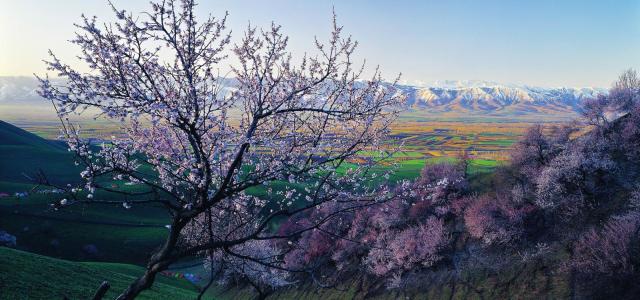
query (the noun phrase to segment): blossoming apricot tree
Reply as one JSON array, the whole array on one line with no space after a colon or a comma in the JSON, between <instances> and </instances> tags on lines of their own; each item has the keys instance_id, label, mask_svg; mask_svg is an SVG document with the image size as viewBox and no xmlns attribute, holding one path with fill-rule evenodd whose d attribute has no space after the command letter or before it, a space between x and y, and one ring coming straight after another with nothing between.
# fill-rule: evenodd
<instances>
[{"instance_id":1,"label":"blossoming apricot tree","mask_svg":"<svg viewBox=\"0 0 640 300\"><path fill-rule=\"evenodd\" d=\"M333 214L377 203L382 187L366 187L361 181L371 179L367 168L375 159L341 173L338 168L363 150L378 148L396 114L396 106L403 97L392 85L384 84L377 68L370 80L362 80L363 67L354 65L353 54L358 42L344 36L334 17L332 35L326 44L316 40L317 56L305 55L295 61L287 47L288 39L277 25L262 31L250 26L239 43L233 45L226 24L226 16L221 19L210 17L199 23L194 16L195 3L191 0L153 2L149 11L138 16L113 7L117 20L113 23L100 25L95 18L84 17L73 43L81 48L80 58L89 71L81 72L52 54L47 67L65 80L62 85L40 77L40 94L53 102L61 117L91 109L99 111L101 116L120 121L126 134L97 149L79 137L76 128L66 121L64 128L70 146L85 169L82 173L88 195L79 193L80 187L70 187L68 201L54 204L60 208L78 203L102 203L94 193L100 189L125 194L100 183L101 179L110 178L144 184L149 198L123 201L125 207L153 202L165 206L170 213L171 223L166 241L150 258L144 274L133 282L117 299L131 299L152 285L157 274L181 258L204 253L213 261L220 256L232 257L226 263L247 263L276 267L278 254L246 249L252 245L262 247L265 240L284 239L332 221ZM276 219L319 208L329 202L341 202L337 210L288 235L273 234L268 225ZM222 79L217 71L230 55L239 62L232 67L232 79ZM252 187L262 187L268 196L259 198L245 193ZM284 189L275 187L274 182L286 182Z\"/></svg>"}]
</instances>

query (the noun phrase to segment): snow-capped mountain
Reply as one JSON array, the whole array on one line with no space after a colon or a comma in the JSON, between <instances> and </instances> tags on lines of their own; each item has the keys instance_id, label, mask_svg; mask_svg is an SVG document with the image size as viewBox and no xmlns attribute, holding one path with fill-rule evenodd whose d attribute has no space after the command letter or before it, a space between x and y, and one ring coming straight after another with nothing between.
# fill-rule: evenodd
<instances>
[{"instance_id":1,"label":"snow-capped mountain","mask_svg":"<svg viewBox=\"0 0 640 300\"><path fill-rule=\"evenodd\" d=\"M29 77L0 77L0 104L23 104L26 102L35 103L45 101L37 94L36 90L38 86L38 82L36 79Z\"/></svg>"},{"instance_id":2,"label":"snow-capped mountain","mask_svg":"<svg viewBox=\"0 0 640 300\"><path fill-rule=\"evenodd\" d=\"M583 100L608 92L606 89L596 88L548 88L493 84L478 84L462 85L456 82L455 87L450 84L446 87L415 87L407 86L401 87L407 95L407 105L414 110L425 110L429 112L492 112L519 113L523 114L537 112L556 113L579 112Z\"/></svg>"},{"instance_id":3,"label":"snow-capped mountain","mask_svg":"<svg viewBox=\"0 0 640 300\"><path fill-rule=\"evenodd\" d=\"M494 116L499 115L509 116L514 115L541 114L550 115L574 115L578 113L584 100L608 92L602 88L574 88L564 87L552 88L534 87L511 84L501 84L493 82L479 81L460 81L444 80L429 84L411 85L401 85L397 87L408 96L406 102L409 111L428 114L449 113L474 114L478 115L489 114ZM35 105L50 105L35 93L39 82L33 78L27 77L0 77L0 104ZM234 80L228 80L231 85Z\"/></svg>"}]
</instances>

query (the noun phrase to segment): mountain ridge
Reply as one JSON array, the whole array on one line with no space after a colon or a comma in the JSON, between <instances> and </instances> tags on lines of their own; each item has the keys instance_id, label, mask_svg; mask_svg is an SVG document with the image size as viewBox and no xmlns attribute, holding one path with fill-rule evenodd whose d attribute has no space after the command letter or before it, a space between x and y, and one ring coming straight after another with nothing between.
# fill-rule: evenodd
<instances>
[{"instance_id":1,"label":"mountain ridge","mask_svg":"<svg viewBox=\"0 0 640 300\"><path fill-rule=\"evenodd\" d=\"M487 113L508 116L528 115L533 114L562 115L576 115L580 113L582 105L585 99L595 97L599 94L606 94L607 90L603 88L585 87L540 87L512 84L504 84L488 81L466 80L460 81L444 80L435 82L430 86L400 84L396 87L407 95L406 104L408 109L415 113L432 114L437 113L462 113L483 114ZM25 77L0 77L0 105L22 105L26 104L35 105L39 104L50 105L36 93L38 83L35 78ZM388 89L391 84L384 84Z\"/></svg>"},{"instance_id":2,"label":"mountain ridge","mask_svg":"<svg viewBox=\"0 0 640 300\"><path fill-rule=\"evenodd\" d=\"M605 94L607 90L594 88L569 88L565 87L559 88L519 87L497 86L448 88L434 87L425 87L421 88L407 87L403 89L407 96L407 105L413 110L424 110L431 113L438 112L493 112L504 111L525 113L580 113L583 101L599 94Z\"/></svg>"}]
</instances>

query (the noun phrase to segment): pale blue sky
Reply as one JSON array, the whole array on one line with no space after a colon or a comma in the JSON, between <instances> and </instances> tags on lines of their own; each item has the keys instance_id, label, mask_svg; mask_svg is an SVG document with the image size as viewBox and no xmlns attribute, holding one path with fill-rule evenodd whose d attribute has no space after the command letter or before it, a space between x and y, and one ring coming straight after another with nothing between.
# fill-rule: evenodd
<instances>
[{"instance_id":1,"label":"pale blue sky","mask_svg":"<svg viewBox=\"0 0 640 300\"><path fill-rule=\"evenodd\" d=\"M238 38L250 20L253 25L266 26L272 21L281 24L291 40L291 49L300 53L311 49L313 36L326 37L330 29L331 8L335 7L340 22L360 43L358 58L366 58L370 64L380 64L387 78L392 78L401 71L405 81L411 83L450 79L455 80L483 80L545 86L594 86L607 87L621 71L629 67L640 68L640 1L491 1L364 1L239 0L229 1L200 1L199 12L220 15L226 10L230 13L229 24ZM64 58L72 58L78 50L66 41L73 37L73 23L78 21L81 12L108 20L113 15L103 0L68 0L64 1L0 0L0 75L28 75L45 72L41 61L49 48ZM136 12L142 11L148 5L146 0L113 0L118 7Z\"/></svg>"}]
</instances>

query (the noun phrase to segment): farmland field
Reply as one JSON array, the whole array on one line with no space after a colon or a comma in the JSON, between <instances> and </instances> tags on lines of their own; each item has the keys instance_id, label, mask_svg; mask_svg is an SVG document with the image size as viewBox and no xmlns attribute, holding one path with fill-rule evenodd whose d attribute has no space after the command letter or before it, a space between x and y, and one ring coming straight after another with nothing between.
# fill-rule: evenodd
<instances>
[{"instance_id":1,"label":"farmland field","mask_svg":"<svg viewBox=\"0 0 640 300\"><path fill-rule=\"evenodd\" d=\"M392 138L403 143L405 150L420 153L427 157L454 157L462 151L468 151L473 158L503 161L507 159L507 153L513 143L523 134L526 129L532 125L531 123L512 123L490 122L474 123L437 121L427 122L406 121L396 123L392 130Z\"/></svg>"},{"instance_id":2,"label":"farmland field","mask_svg":"<svg viewBox=\"0 0 640 300\"><path fill-rule=\"evenodd\" d=\"M437 157L454 157L466 149L473 158L503 161L507 158L506 153L511 146L534 121L520 121L516 122L512 120L485 118L478 118L471 120L460 118L421 118L405 113L400 118L392 127L391 138L393 144L402 142L404 146L405 158L398 157L398 159L423 159ZM29 119L15 116L4 116L6 121L28 131L46 139L56 139L60 135L59 122L49 115L37 121L32 118ZM94 138L108 138L120 132L118 123L111 121L82 117L75 120L81 127L82 136ZM552 123L541 118L538 122Z\"/></svg>"},{"instance_id":3,"label":"farmland field","mask_svg":"<svg viewBox=\"0 0 640 300\"><path fill-rule=\"evenodd\" d=\"M393 155L392 160L397 163L395 179L411 179L416 177L425 164L455 158L465 151L471 160L471 172L480 172L489 171L496 166L508 160L508 152L512 145L532 123L521 122L476 122L472 123L459 121L425 120L418 120L410 118L402 118L393 125L388 143L392 145L402 144L402 151ZM16 159L7 162L13 164L19 161L25 161L24 157L32 157L31 168L23 171L33 171L35 165L43 166L41 159L48 159L51 164L56 164L55 168L50 169L57 171L70 164L70 159L66 158L62 151L49 151L40 155L27 148L19 153L12 152ZM59 135L59 124L49 118L38 121L10 118L10 123L46 139L56 139ZM87 137L99 139L107 139L120 132L118 123L88 119L78 119L83 135ZM0 177L0 181L21 181L22 174L14 172L17 168L11 167L12 173ZM12 150L8 146L4 146L6 151Z\"/></svg>"}]
</instances>

